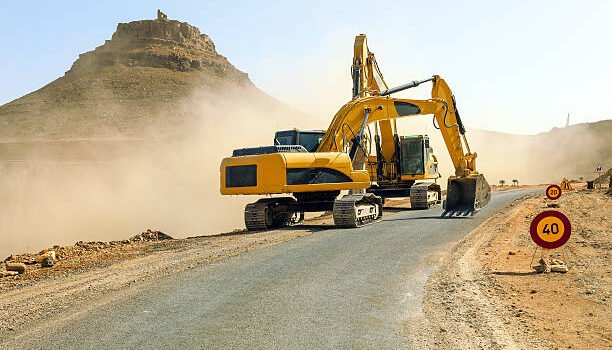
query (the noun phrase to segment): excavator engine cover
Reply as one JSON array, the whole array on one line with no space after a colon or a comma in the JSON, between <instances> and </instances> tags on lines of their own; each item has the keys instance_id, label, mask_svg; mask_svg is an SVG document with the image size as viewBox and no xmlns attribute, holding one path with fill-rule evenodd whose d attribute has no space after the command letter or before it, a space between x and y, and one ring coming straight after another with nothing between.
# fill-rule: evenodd
<instances>
[{"instance_id":1,"label":"excavator engine cover","mask_svg":"<svg viewBox=\"0 0 612 350\"><path fill-rule=\"evenodd\" d=\"M448 181L447 192L447 196L444 205L444 211L442 217L447 216L472 215L479 210L488 204L490 197L490 187L483 174L461 177L451 176Z\"/></svg>"}]
</instances>

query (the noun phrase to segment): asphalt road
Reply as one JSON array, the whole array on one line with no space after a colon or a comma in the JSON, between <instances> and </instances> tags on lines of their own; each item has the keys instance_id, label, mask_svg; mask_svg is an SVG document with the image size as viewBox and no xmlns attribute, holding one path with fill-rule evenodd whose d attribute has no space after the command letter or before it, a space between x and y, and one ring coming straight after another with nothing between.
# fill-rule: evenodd
<instances>
[{"instance_id":1,"label":"asphalt road","mask_svg":"<svg viewBox=\"0 0 612 350\"><path fill-rule=\"evenodd\" d=\"M388 216L380 223L357 229L327 230L288 242L253 251L209 265L162 279L151 285L109 296L107 301L100 306L26 337L22 348L67 349L265 349L397 349L406 347L407 338L402 329L404 320L419 315L424 284L435 266L431 253L440 252L479 224L493 213L502 209L514 200L535 190L519 190L494 193L490 204L473 218L440 219L441 208L424 211L404 211Z\"/></svg>"}]
</instances>

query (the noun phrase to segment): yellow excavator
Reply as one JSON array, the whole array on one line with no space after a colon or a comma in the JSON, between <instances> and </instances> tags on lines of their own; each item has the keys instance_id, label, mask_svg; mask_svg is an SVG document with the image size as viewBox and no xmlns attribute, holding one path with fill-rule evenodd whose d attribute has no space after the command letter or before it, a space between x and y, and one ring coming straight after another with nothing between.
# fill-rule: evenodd
<instances>
[{"instance_id":1,"label":"yellow excavator","mask_svg":"<svg viewBox=\"0 0 612 350\"><path fill-rule=\"evenodd\" d=\"M476 171L475 159L477 155L470 150L454 96L445 81L437 75L390 89L385 83L373 53L368 50L366 35L356 36L351 71L353 82L353 98L337 112L327 130L291 130L275 132L274 145L234 150L232 156L222 160L220 171L221 193L225 195L265 195L288 194L292 196L262 198L245 206L244 215L247 230L261 230L297 224L303 220L305 212L332 211L335 225L339 227L359 227L382 219L384 197L410 197L412 208L426 208L441 202L441 189L434 181L440 177L437 160L430 146L428 135L399 136L395 122L400 118L432 114L445 142L455 169L455 175L449 178L442 216L473 215L490 201L490 188L483 175ZM391 94L415 87L426 82L432 82L431 99L422 100L392 98ZM342 190L349 193L341 196Z\"/></svg>"}]
</instances>

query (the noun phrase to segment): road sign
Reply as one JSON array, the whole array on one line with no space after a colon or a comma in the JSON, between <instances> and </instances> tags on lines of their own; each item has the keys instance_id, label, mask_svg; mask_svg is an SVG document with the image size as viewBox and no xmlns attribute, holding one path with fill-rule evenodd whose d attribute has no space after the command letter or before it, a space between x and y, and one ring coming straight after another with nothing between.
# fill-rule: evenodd
<instances>
[{"instance_id":1,"label":"road sign","mask_svg":"<svg viewBox=\"0 0 612 350\"><path fill-rule=\"evenodd\" d=\"M548 186L546 190L546 195L548 199L555 200L559 198L561 196L562 192L561 188L559 185L553 184L549 186Z\"/></svg>"},{"instance_id":2,"label":"road sign","mask_svg":"<svg viewBox=\"0 0 612 350\"><path fill-rule=\"evenodd\" d=\"M573 188L570 183L566 178L563 178L560 185L561 189L565 191L569 190L573 190Z\"/></svg>"},{"instance_id":3,"label":"road sign","mask_svg":"<svg viewBox=\"0 0 612 350\"><path fill-rule=\"evenodd\" d=\"M539 246L546 249L555 249L561 247L569 240L571 233L571 225L569 220L565 215L560 212L552 210L547 210L537 215L532 221L530 227L530 234L533 241Z\"/></svg>"},{"instance_id":4,"label":"road sign","mask_svg":"<svg viewBox=\"0 0 612 350\"><path fill-rule=\"evenodd\" d=\"M595 172L599 174L598 180L599 184L599 189L603 188L602 187L602 174L604 173L603 168L601 164L598 164Z\"/></svg>"}]
</instances>

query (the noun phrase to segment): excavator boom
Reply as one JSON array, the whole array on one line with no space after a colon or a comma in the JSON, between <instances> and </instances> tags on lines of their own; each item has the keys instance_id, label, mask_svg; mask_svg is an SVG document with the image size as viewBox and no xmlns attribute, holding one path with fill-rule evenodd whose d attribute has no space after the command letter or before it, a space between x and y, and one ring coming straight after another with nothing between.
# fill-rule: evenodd
<instances>
[{"instance_id":1,"label":"excavator boom","mask_svg":"<svg viewBox=\"0 0 612 350\"><path fill-rule=\"evenodd\" d=\"M348 146L357 144L364 125L380 122L388 122L395 119L426 114L433 114L446 146L455 169L455 175L450 177L447 188L447 198L444 206L445 210L443 216L464 215L472 215L487 204L490 199L490 188L484 176L476 171L475 161L478 154L471 152L465 133L465 129L459 114L454 96L446 82L439 75L427 79L412 82L399 87L385 90L380 95L354 99L341 108L334 118L317 151L318 152L341 152L346 151ZM397 99L388 96L393 93L411 88L432 80L431 100Z\"/></svg>"}]
</instances>

